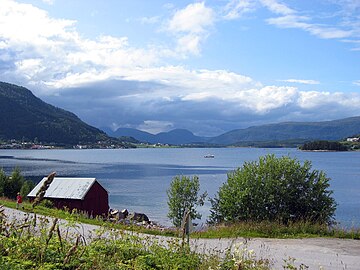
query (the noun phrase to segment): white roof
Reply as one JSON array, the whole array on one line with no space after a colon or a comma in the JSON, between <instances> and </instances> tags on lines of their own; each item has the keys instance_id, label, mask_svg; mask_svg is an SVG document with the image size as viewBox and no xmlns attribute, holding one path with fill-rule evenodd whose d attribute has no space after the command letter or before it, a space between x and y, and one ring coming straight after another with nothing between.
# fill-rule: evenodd
<instances>
[{"instance_id":1,"label":"white roof","mask_svg":"<svg viewBox=\"0 0 360 270\"><path fill-rule=\"evenodd\" d=\"M78 199L84 199L85 196L90 189L92 185L96 182L96 178L69 178L55 177L50 185L46 191L44 198L55 198ZM35 197L39 189L40 189L47 177L44 177L28 195L30 197Z\"/></svg>"}]
</instances>

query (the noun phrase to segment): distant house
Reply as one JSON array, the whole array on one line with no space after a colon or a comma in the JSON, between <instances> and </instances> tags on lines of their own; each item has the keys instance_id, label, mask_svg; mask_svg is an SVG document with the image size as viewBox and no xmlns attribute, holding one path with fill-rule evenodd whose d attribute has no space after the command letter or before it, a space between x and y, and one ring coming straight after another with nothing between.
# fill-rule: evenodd
<instances>
[{"instance_id":1,"label":"distant house","mask_svg":"<svg viewBox=\"0 0 360 270\"><path fill-rule=\"evenodd\" d=\"M354 138L347 138L347 141L350 142L359 142L360 140L360 138L356 137L352 137Z\"/></svg>"},{"instance_id":2,"label":"distant house","mask_svg":"<svg viewBox=\"0 0 360 270\"><path fill-rule=\"evenodd\" d=\"M44 198L52 201L55 207L59 209L67 208L70 210L76 209L80 211L86 212L89 216L106 215L109 209L108 200L108 191L94 178L67 178L55 177L54 179L46 191ZM35 198L38 191L48 177L44 177L28 195L31 202Z\"/></svg>"}]
</instances>

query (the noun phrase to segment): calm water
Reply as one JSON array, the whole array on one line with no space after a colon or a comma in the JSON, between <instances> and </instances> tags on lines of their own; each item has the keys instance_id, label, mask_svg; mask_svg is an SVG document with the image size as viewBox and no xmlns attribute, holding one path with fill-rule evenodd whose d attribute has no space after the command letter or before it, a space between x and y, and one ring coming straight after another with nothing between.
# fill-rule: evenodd
<instances>
[{"instance_id":1,"label":"calm water","mask_svg":"<svg viewBox=\"0 0 360 270\"><path fill-rule=\"evenodd\" d=\"M147 214L151 220L155 220L165 225L170 225L170 221L166 218L167 210L167 198L166 191L173 177L177 175L199 175L202 192L206 190L212 198L222 183L226 181L226 173L238 167L246 161L257 160L259 156L272 153L278 156L287 155L295 157L301 161L310 160L314 169L324 170L331 179L330 184L338 205L336 219L344 225L360 227L360 152L302 152L295 149L224 148L208 149L184 149L130 149L102 150L0 150L0 166L9 174L15 166L19 166L26 177L38 181L51 172L56 171L58 176L95 177L109 191L110 207L118 209L126 208L130 211L143 212ZM206 203L200 210L204 222L209 212L210 204ZM214 154L215 158L208 159L203 157L207 154Z\"/></svg>"}]
</instances>

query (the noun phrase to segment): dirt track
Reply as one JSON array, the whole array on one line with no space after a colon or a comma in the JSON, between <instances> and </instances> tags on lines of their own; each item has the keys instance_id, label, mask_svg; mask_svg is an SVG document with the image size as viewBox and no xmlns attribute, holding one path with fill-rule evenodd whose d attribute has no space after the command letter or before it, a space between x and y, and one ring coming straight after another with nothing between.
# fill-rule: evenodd
<instances>
[{"instance_id":1,"label":"dirt track","mask_svg":"<svg viewBox=\"0 0 360 270\"><path fill-rule=\"evenodd\" d=\"M270 239L258 238L246 239L242 238L232 239L225 239L191 239L190 243L193 249L202 253L208 253L217 252L223 255L227 249L238 246L243 247L249 250L253 250L257 257L270 259L274 264L274 269L283 269L284 259L294 258L297 266L302 263L312 269L321 269L332 270L343 269L360 270L360 240L322 238L290 239ZM94 230L99 227L92 225L82 224L79 232L85 237L89 239L94 235ZM15 219L20 220L25 217L25 213L13 209L5 208L5 214L11 219ZM156 236L154 238L165 242L169 238Z\"/></svg>"}]
</instances>

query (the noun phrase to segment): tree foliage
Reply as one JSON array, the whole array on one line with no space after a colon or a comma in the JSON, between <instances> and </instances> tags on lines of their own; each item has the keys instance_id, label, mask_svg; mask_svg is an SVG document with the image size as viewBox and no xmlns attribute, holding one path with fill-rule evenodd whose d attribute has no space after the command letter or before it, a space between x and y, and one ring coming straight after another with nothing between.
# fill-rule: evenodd
<instances>
[{"instance_id":1,"label":"tree foliage","mask_svg":"<svg viewBox=\"0 0 360 270\"><path fill-rule=\"evenodd\" d=\"M18 192L20 192L21 196L26 199L27 194L33 189L35 185L31 180L27 180L22 176L21 171L19 168L15 168L10 176L7 176L4 171L0 168L0 196L3 196L11 199L15 199L17 195Z\"/></svg>"},{"instance_id":2,"label":"tree foliage","mask_svg":"<svg viewBox=\"0 0 360 270\"><path fill-rule=\"evenodd\" d=\"M339 142L329 141L319 140L321 141L315 141L306 143L299 148L302 150L317 150L336 151L346 151L348 150L347 147Z\"/></svg>"},{"instance_id":3,"label":"tree foliage","mask_svg":"<svg viewBox=\"0 0 360 270\"><path fill-rule=\"evenodd\" d=\"M182 222L183 217L187 208L190 212L190 217L193 219L201 219L201 214L196 210L196 206L203 205L206 194L206 192L200 196L198 195L200 188L199 178L196 176L191 177L185 176L175 176L171 182L170 187L167 191L168 199L168 205L169 209L168 216L176 227L180 227Z\"/></svg>"},{"instance_id":4,"label":"tree foliage","mask_svg":"<svg viewBox=\"0 0 360 270\"><path fill-rule=\"evenodd\" d=\"M329 179L323 171L312 170L310 161L305 161L302 166L298 160L285 156L277 159L274 155L268 155L264 157L260 157L258 162L246 162L243 166L228 174L227 181L220 188L215 198L211 199L211 212L209 222L213 224L224 222L251 221L277 221L286 224L289 222L304 221L323 223L331 223L336 209L336 205L335 201L332 197L332 191L328 191L329 185Z\"/></svg>"}]
</instances>

